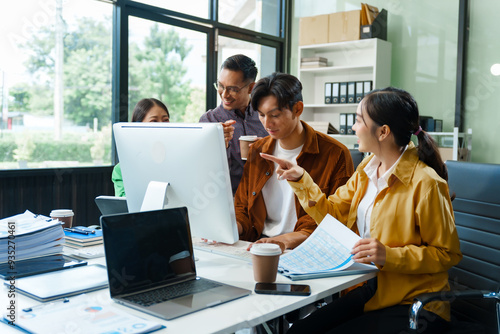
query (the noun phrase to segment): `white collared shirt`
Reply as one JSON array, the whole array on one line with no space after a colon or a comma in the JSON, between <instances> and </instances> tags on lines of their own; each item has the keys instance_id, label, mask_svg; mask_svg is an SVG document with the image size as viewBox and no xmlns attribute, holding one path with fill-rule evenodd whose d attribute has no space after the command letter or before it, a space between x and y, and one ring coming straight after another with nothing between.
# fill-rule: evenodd
<instances>
[{"instance_id":1,"label":"white collared shirt","mask_svg":"<svg viewBox=\"0 0 500 334\"><path fill-rule=\"evenodd\" d=\"M356 218L358 230L362 238L370 238L370 225L371 215L374 203L377 196L384 188L388 186L388 182L389 178L408 146L406 146L397 161L379 178L377 178L377 171L380 164L380 161L375 155L371 160L364 168L369 180L367 189L357 209L357 218Z\"/></svg>"}]
</instances>

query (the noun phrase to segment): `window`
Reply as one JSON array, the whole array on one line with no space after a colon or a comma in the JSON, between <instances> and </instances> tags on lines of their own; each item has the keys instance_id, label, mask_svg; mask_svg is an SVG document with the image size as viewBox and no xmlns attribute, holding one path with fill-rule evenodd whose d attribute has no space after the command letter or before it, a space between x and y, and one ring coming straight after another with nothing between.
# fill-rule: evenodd
<instances>
[{"instance_id":1,"label":"window","mask_svg":"<svg viewBox=\"0 0 500 334\"><path fill-rule=\"evenodd\" d=\"M280 11L281 1L277 0L219 0L219 8L218 13L219 21L226 24L275 36L279 36L281 31L280 28Z\"/></svg>"},{"instance_id":2,"label":"window","mask_svg":"<svg viewBox=\"0 0 500 334\"><path fill-rule=\"evenodd\" d=\"M223 36L219 36L219 47L217 67L219 69L226 58L236 54L243 54L249 57L255 61L257 69L258 69L257 80L262 77L269 75L277 70L276 57L276 48L261 45ZM220 96L217 96L217 103L220 104Z\"/></svg>"},{"instance_id":3,"label":"window","mask_svg":"<svg viewBox=\"0 0 500 334\"><path fill-rule=\"evenodd\" d=\"M209 15L210 0L191 0L187 1L169 0L137 0L140 2L153 6L166 9L177 12L199 17L201 18L208 19Z\"/></svg>"},{"instance_id":4,"label":"window","mask_svg":"<svg viewBox=\"0 0 500 334\"><path fill-rule=\"evenodd\" d=\"M2 115L0 123L0 169L77 166L86 166L111 162L110 148L111 136L111 68L112 46L112 4L90 0L72 1L49 1L25 0L4 5L9 9L0 11L0 22L2 34L0 42L2 51L0 55L0 84L2 91Z\"/></svg>"},{"instance_id":5,"label":"window","mask_svg":"<svg viewBox=\"0 0 500 334\"><path fill-rule=\"evenodd\" d=\"M261 75L266 75L284 67L285 40L283 32L286 0L196 0L188 1L158 0L25 0L9 3L0 13L0 89L0 169L82 167L114 164L117 158L112 143L112 122L129 121L136 103L142 98L153 97L160 99L169 107L172 122L197 122L202 114L217 105L217 92L212 87L224 58L237 53L245 53L256 61Z\"/></svg>"},{"instance_id":6,"label":"window","mask_svg":"<svg viewBox=\"0 0 500 334\"><path fill-rule=\"evenodd\" d=\"M140 99L154 97L165 103L169 111L171 122L198 122L201 114L207 110L206 104L207 40L206 34L161 23L130 16L129 24L129 119L131 119L134 106Z\"/></svg>"}]
</instances>

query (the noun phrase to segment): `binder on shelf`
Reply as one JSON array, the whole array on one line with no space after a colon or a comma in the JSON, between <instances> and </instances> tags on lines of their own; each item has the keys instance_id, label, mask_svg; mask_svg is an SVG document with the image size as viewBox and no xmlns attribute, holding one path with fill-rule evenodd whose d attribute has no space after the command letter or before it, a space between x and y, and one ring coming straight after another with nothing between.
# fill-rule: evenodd
<instances>
[{"instance_id":1,"label":"binder on shelf","mask_svg":"<svg viewBox=\"0 0 500 334\"><path fill-rule=\"evenodd\" d=\"M339 130L340 134L345 135L347 130L346 123L347 125L347 114L345 113L340 113L339 126Z\"/></svg>"},{"instance_id":2,"label":"binder on shelf","mask_svg":"<svg viewBox=\"0 0 500 334\"><path fill-rule=\"evenodd\" d=\"M353 115L353 126L356 122L356 113L351 114ZM355 135L356 133L354 130L354 128L353 130L351 125L352 134ZM355 144L355 148L357 148L357 146L356 146L357 144Z\"/></svg>"},{"instance_id":3,"label":"binder on shelf","mask_svg":"<svg viewBox=\"0 0 500 334\"><path fill-rule=\"evenodd\" d=\"M331 104L332 102L332 83L330 82L326 82L325 85L325 89L324 100L325 104Z\"/></svg>"},{"instance_id":4,"label":"binder on shelf","mask_svg":"<svg viewBox=\"0 0 500 334\"><path fill-rule=\"evenodd\" d=\"M420 116L420 125L422 129L423 130L427 132L434 132L434 121L433 117L429 116Z\"/></svg>"},{"instance_id":5,"label":"binder on shelf","mask_svg":"<svg viewBox=\"0 0 500 334\"><path fill-rule=\"evenodd\" d=\"M340 102L339 93L339 83L337 82L333 82L332 85L332 96L331 103L336 104L337 104Z\"/></svg>"},{"instance_id":6,"label":"binder on shelf","mask_svg":"<svg viewBox=\"0 0 500 334\"><path fill-rule=\"evenodd\" d=\"M340 103L347 103L347 82L343 82L339 83L339 95Z\"/></svg>"},{"instance_id":7,"label":"binder on shelf","mask_svg":"<svg viewBox=\"0 0 500 334\"><path fill-rule=\"evenodd\" d=\"M364 81L363 94L363 96L367 95L368 93L372 91L373 87L371 86L373 86L373 82L370 80L368 81Z\"/></svg>"},{"instance_id":8,"label":"binder on shelf","mask_svg":"<svg viewBox=\"0 0 500 334\"><path fill-rule=\"evenodd\" d=\"M347 85L347 103L355 103L355 95L356 83L354 82L348 82Z\"/></svg>"},{"instance_id":9,"label":"binder on shelf","mask_svg":"<svg viewBox=\"0 0 500 334\"><path fill-rule=\"evenodd\" d=\"M353 131L352 126L354 125L355 115L354 113L348 113L346 117L347 117L346 124L346 134L351 135L353 134Z\"/></svg>"},{"instance_id":10,"label":"binder on shelf","mask_svg":"<svg viewBox=\"0 0 500 334\"><path fill-rule=\"evenodd\" d=\"M361 101L364 96L364 82L362 81L358 81L357 83L356 81L355 98L355 102L357 103L361 102Z\"/></svg>"},{"instance_id":11,"label":"binder on shelf","mask_svg":"<svg viewBox=\"0 0 500 334\"><path fill-rule=\"evenodd\" d=\"M442 132L443 130L442 126L443 122L441 119L435 119L434 122L434 131L437 132Z\"/></svg>"}]
</instances>

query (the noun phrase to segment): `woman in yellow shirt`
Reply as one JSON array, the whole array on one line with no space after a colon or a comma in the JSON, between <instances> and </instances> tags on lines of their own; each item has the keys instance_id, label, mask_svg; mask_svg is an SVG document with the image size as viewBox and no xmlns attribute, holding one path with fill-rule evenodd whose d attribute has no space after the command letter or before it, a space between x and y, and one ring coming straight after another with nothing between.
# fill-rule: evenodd
<instances>
[{"instance_id":1,"label":"woman in yellow shirt","mask_svg":"<svg viewBox=\"0 0 500 334\"><path fill-rule=\"evenodd\" d=\"M447 271L462 259L447 182L447 171L433 140L419 125L419 115L417 103L408 92L389 87L369 93L359 104L353 129L359 139L359 151L373 153L360 164L352 177L332 195L327 198L302 168L290 162L267 155L262 156L278 163L277 176L282 179L287 179L305 210L319 224L326 215L330 214L363 237L354 247L352 251L354 261L361 263L374 263L379 269L378 276L294 324L288 333L322 333L331 331L335 333L399 333L408 328L408 310L415 296L422 293L449 290ZM421 332L441 332L450 324L449 303L433 302L427 305ZM410 141L412 134L418 137L418 148Z\"/></svg>"}]
</instances>

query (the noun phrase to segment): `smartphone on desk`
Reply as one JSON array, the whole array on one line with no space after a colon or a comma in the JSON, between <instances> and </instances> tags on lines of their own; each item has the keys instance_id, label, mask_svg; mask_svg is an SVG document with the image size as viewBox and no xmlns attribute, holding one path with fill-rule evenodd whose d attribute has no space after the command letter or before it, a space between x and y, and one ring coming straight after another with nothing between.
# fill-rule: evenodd
<instances>
[{"instance_id":1,"label":"smartphone on desk","mask_svg":"<svg viewBox=\"0 0 500 334\"><path fill-rule=\"evenodd\" d=\"M258 294L268 294L287 295L308 296L311 292L309 285L296 284L280 283L256 283L255 288L255 292Z\"/></svg>"}]
</instances>

